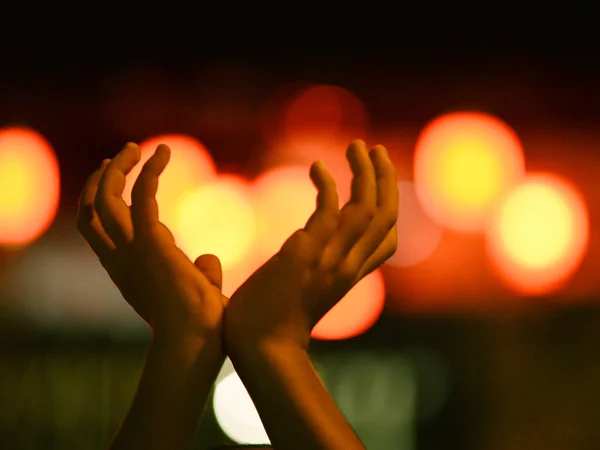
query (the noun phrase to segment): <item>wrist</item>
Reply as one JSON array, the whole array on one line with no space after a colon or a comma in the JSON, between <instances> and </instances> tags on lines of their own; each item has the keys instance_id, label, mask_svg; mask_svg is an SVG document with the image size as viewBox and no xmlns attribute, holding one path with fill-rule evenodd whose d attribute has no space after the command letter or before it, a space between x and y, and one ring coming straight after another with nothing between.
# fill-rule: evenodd
<instances>
[{"instance_id":1,"label":"wrist","mask_svg":"<svg viewBox=\"0 0 600 450\"><path fill-rule=\"evenodd\" d=\"M254 339L256 340L244 339L237 340L233 345L228 346L228 355L234 364L253 365L259 366L284 364L308 358L308 352L306 347L293 340L268 337L270 338Z\"/></svg>"},{"instance_id":2,"label":"wrist","mask_svg":"<svg viewBox=\"0 0 600 450\"><path fill-rule=\"evenodd\" d=\"M209 356L220 357L224 357L220 336L216 333L199 334L195 333L158 333L154 332L152 338L151 351L163 355L170 355L173 357L180 357L191 360L196 358L202 354Z\"/></svg>"},{"instance_id":3,"label":"wrist","mask_svg":"<svg viewBox=\"0 0 600 450\"><path fill-rule=\"evenodd\" d=\"M279 353L285 350L307 353L310 340L310 332L305 330L306 327L294 326L281 326L274 330L270 326L268 330L262 329L254 322L238 324L235 326L228 326L226 321L224 328L223 337L223 344L228 355L232 356L259 353L263 356L267 356L272 353Z\"/></svg>"}]
</instances>

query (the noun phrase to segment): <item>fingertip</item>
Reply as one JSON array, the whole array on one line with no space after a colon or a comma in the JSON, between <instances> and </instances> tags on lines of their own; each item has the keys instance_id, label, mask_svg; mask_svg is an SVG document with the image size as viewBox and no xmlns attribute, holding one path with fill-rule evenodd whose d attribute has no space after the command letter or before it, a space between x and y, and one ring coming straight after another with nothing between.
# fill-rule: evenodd
<instances>
[{"instance_id":1,"label":"fingertip","mask_svg":"<svg viewBox=\"0 0 600 450\"><path fill-rule=\"evenodd\" d=\"M318 171L326 170L325 163L321 160L316 160L318 161L314 161L311 166L311 171L317 172Z\"/></svg>"},{"instance_id":2,"label":"fingertip","mask_svg":"<svg viewBox=\"0 0 600 450\"><path fill-rule=\"evenodd\" d=\"M161 144L156 148L155 153L151 156L152 161L152 165L155 171L161 173L165 168L170 160L171 152L170 147L165 144Z\"/></svg>"},{"instance_id":3,"label":"fingertip","mask_svg":"<svg viewBox=\"0 0 600 450\"><path fill-rule=\"evenodd\" d=\"M324 187L325 183L328 179L332 178L325 164L322 160L319 160L314 162L311 166L310 171L310 178L314 181L316 186L320 189Z\"/></svg>"},{"instance_id":4,"label":"fingertip","mask_svg":"<svg viewBox=\"0 0 600 450\"><path fill-rule=\"evenodd\" d=\"M387 150L385 146L380 144L376 144L371 150L370 153L375 153L380 154L386 156L388 156L388 154Z\"/></svg>"},{"instance_id":5,"label":"fingertip","mask_svg":"<svg viewBox=\"0 0 600 450\"><path fill-rule=\"evenodd\" d=\"M368 155L369 151L364 140L358 139L354 139L348 147L346 153L346 160L350 163L351 167L359 165L359 161L364 161L364 155Z\"/></svg>"},{"instance_id":6,"label":"fingertip","mask_svg":"<svg viewBox=\"0 0 600 450\"><path fill-rule=\"evenodd\" d=\"M115 167L127 174L141 159L141 151L139 147L136 143L132 142L128 142L117 155L113 158L108 160L107 166Z\"/></svg>"},{"instance_id":7,"label":"fingertip","mask_svg":"<svg viewBox=\"0 0 600 450\"><path fill-rule=\"evenodd\" d=\"M166 152L170 154L171 149L170 148L167 144L162 143L157 146L156 152L160 152L162 153Z\"/></svg>"},{"instance_id":8,"label":"fingertip","mask_svg":"<svg viewBox=\"0 0 600 450\"><path fill-rule=\"evenodd\" d=\"M122 152L128 151L137 154L141 155L141 151L140 148L137 143L133 142L134 141L130 141L125 144L125 145L122 150Z\"/></svg>"},{"instance_id":9,"label":"fingertip","mask_svg":"<svg viewBox=\"0 0 600 450\"><path fill-rule=\"evenodd\" d=\"M366 144L364 140L357 138L352 140L349 147L362 147L366 146Z\"/></svg>"}]
</instances>

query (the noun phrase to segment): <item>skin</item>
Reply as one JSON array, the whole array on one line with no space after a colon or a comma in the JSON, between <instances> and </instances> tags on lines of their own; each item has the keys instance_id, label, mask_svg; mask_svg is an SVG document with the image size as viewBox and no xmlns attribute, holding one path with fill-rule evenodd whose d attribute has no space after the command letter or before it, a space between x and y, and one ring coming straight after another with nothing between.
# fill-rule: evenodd
<instances>
[{"instance_id":1,"label":"skin","mask_svg":"<svg viewBox=\"0 0 600 450\"><path fill-rule=\"evenodd\" d=\"M78 216L78 228L128 303L148 324L152 331L152 341L138 389L126 418L111 445L111 450L132 449L188 449L193 441L198 421L211 388L224 360L221 335L222 318L227 299L221 293L222 274L219 260L213 255L202 255L193 263L175 246L172 234L158 219L158 208L155 198L158 185L158 177L168 162L171 150L162 144L145 164L132 192L132 204L129 208L122 199L126 175L140 159L140 149L136 144L130 143L113 159L104 161L101 167L90 176L82 191Z\"/></svg>"},{"instance_id":2,"label":"skin","mask_svg":"<svg viewBox=\"0 0 600 450\"><path fill-rule=\"evenodd\" d=\"M318 192L316 210L304 228L290 236L279 251L242 284L229 301L221 292L222 274L218 257L204 254L193 263L175 246L172 234L158 219L158 206L155 199L159 176L168 162L170 150L162 144L145 165L133 189L131 208L122 201L125 176L140 160L140 148L131 142L112 160L107 160L86 182L81 195L78 228L127 301L152 329L152 341L140 382L130 410L111 445L110 449L187 449L192 445L198 419L227 352L255 404L275 449L360 449L364 447L320 381L307 353L312 328L358 281L378 267L394 253L397 244L396 227L398 200L396 173L384 147L378 145L369 152L364 142L357 140L349 145L347 156L353 175L351 200L340 210L335 182L323 164L318 162L311 166L310 176Z\"/></svg>"},{"instance_id":3,"label":"skin","mask_svg":"<svg viewBox=\"0 0 600 450\"><path fill-rule=\"evenodd\" d=\"M254 402L274 448L285 449L363 449L363 446L324 387L311 363L307 352L312 328L358 281L378 267L395 252L397 245L396 225L398 209L397 175L384 147L378 145L369 152L364 142L357 139L349 145L347 156L353 175L351 199L340 211L335 181L324 166L317 162L311 168L310 176L318 191L317 208L304 228L297 231L285 242L280 251L255 272L232 296L225 312L225 345L232 361Z\"/></svg>"}]
</instances>

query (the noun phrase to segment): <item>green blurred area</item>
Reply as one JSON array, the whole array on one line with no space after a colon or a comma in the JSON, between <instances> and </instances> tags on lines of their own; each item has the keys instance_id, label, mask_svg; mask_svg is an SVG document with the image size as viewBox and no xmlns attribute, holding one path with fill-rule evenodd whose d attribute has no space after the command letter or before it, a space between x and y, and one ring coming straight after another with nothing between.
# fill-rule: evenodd
<instances>
[{"instance_id":1,"label":"green blurred area","mask_svg":"<svg viewBox=\"0 0 600 450\"><path fill-rule=\"evenodd\" d=\"M597 308L578 306L555 313L479 318L407 319L402 322L383 322L375 331L355 340L334 343L314 342L311 350L316 367L332 395L370 450L495 449L596 449L600 441L600 432L597 424L600 419L600 360L597 349L600 338L600 312ZM137 383L148 344L143 340L94 339L74 336L27 339L3 334L0 341L0 448L31 449L105 449L124 416ZM195 447L200 450L218 443L231 442L221 430L210 406L199 428L204 440Z\"/></svg>"}]
</instances>

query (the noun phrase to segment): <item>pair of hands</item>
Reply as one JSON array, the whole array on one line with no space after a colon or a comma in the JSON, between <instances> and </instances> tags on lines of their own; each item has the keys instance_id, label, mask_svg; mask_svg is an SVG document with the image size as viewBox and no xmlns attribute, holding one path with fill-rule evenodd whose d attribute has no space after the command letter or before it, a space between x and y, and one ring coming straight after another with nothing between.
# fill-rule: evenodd
<instances>
[{"instance_id":1,"label":"pair of hands","mask_svg":"<svg viewBox=\"0 0 600 450\"><path fill-rule=\"evenodd\" d=\"M141 159L139 145L130 142L111 160L105 160L86 182L81 195L78 217L78 228L126 300L150 326L156 340L182 343L190 339L219 342L226 352L237 346L255 346L265 342L275 342L307 349L312 328L358 281L378 267L395 252L397 244L396 223L398 212L398 193L396 172L383 146L377 146L369 151L363 141L355 140L348 146L347 157L353 175L351 199L340 211L336 184L322 162L311 165L310 176L318 191L316 208L305 227L292 234L277 253L249 277L228 300L221 292L222 270L216 255L202 255L193 262L176 246L171 232L159 220L156 198L159 176L169 162L170 148L162 144L145 164L133 188L130 208L122 199L126 176Z\"/></svg>"}]
</instances>

